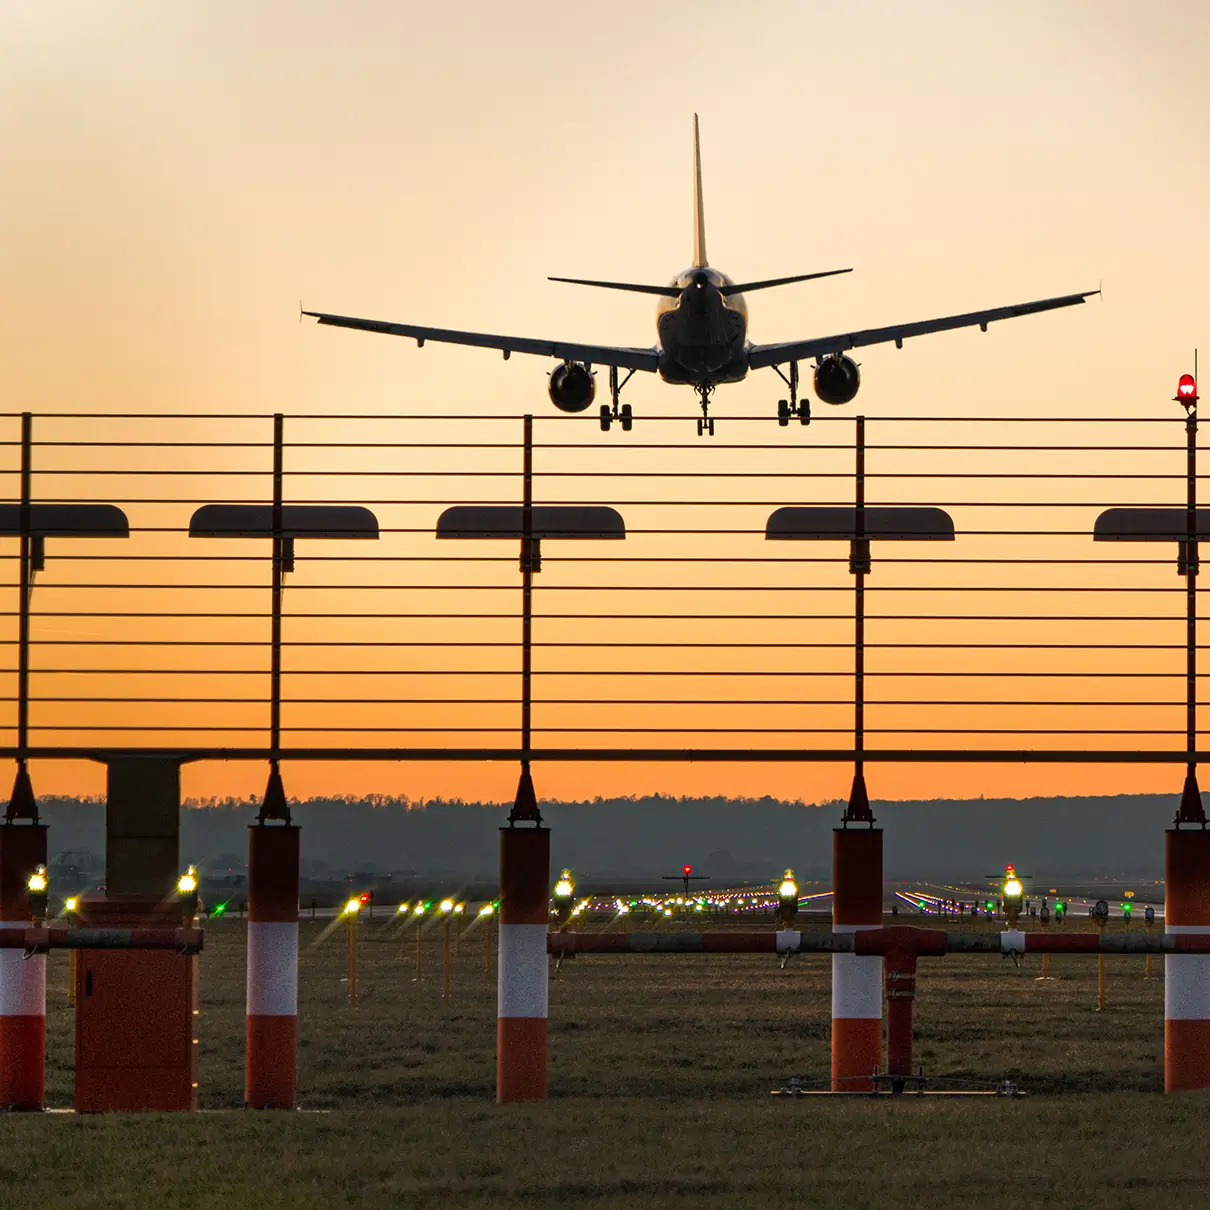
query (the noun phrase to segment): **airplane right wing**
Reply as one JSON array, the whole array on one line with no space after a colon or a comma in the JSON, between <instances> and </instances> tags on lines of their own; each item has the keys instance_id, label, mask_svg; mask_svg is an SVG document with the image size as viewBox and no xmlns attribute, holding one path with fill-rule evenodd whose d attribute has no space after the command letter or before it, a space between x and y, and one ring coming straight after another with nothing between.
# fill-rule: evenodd
<instances>
[{"instance_id":1,"label":"airplane right wing","mask_svg":"<svg viewBox=\"0 0 1210 1210\"><path fill-rule=\"evenodd\" d=\"M749 369L755 369L844 352L848 349L892 341L901 346L903 339L926 334L977 325L985 330L987 323L1084 303L1086 298L1099 294L1101 290L1096 290L937 319L806 340L751 346L749 353Z\"/></svg>"},{"instance_id":2,"label":"airplane right wing","mask_svg":"<svg viewBox=\"0 0 1210 1210\"><path fill-rule=\"evenodd\" d=\"M506 359L514 352L543 356L564 360L653 372L657 370L659 362L659 350L654 348L633 348L520 338L388 322L303 311L302 314L313 317L321 324L413 338L421 348L426 340L501 350Z\"/></svg>"}]
</instances>

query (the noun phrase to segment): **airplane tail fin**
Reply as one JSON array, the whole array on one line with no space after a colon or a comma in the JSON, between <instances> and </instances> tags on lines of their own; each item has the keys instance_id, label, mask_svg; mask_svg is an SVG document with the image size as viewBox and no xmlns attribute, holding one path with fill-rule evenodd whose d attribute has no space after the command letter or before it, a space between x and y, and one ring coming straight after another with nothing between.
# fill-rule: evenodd
<instances>
[{"instance_id":1,"label":"airplane tail fin","mask_svg":"<svg viewBox=\"0 0 1210 1210\"><path fill-rule=\"evenodd\" d=\"M693 268L708 267L705 238L700 145L698 116L695 112L694 119L694 163L695 169L694 192L694 239Z\"/></svg>"}]
</instances>

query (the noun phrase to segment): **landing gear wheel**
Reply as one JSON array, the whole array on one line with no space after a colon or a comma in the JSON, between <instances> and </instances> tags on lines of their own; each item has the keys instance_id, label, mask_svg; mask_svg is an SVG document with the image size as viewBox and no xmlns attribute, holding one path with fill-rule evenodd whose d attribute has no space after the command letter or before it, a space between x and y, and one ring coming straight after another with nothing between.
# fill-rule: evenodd
<instances>
[{"instance_id":1,"label":"landing gear wheel","mask_svg":"<svg viewBox=\"0 0 1210 1210\"><path fill-rule=\"evenodd\" d=\"M799 405L799 417L801 425L806 426L810 424L811 420L810 401L804 399Z\"/></svg>"},{"instance_id":2,"label":"landing gear wheel","mask_svg":"<svg viewBox=\"0 0 1210 1210\"><path fill-rule=\"evenodd\" d=\"M620 413L620 417L621 427L624 432L631 432L633 421L633 417L631 405L627 404L621 406Z\"/></svg>"},{"instance_id":3,"label":"landing gear wheel","mask_svg":"<svg viewBox=\"0 0 1210 1210\"><path fill-rule=\"evenodd\" d=\"M709 401L713 386L712 382L697 385L696 389L702 411L702 416L697 422L697 433L699 437L705 434L714 435L714 421L709 416Z\"/></svg>"},{"instance_id":4,"label":"landing gear wheel","mask_svg":"<svg viewBox=\"0 0 1210 1210\"><path fill-rule=\"evenodd\" d=\"M784 400L778 400L778 414L777 412L779 426L784 427L788 426L790 417L790 409L788 401Z\"/></svg>"},{"instance_id":5,"label":"landing gear wheel","mask_svg":"<svg viewBox=\"0 0 1210 1210\"><path fill-rule=\"evenodd\" d=\"M613 417L609 406L603 404L600 408L600 425L601 431L606 432L610 431Z\"/></svg>"}]
</instances>

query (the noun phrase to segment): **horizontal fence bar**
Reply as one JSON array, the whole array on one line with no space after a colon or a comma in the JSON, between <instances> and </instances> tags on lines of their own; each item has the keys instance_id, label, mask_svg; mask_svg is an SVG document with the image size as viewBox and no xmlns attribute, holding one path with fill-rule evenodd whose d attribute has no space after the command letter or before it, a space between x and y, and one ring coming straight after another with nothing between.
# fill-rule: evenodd
<instances>
[{"instance_id":1,"label":"horizontal fence bar","mask_svg":"<svg viewBox=\"0 0 1210 1210\"><path fill-rule=\"evenodd\" d=\"M549 763L607 762L612 763L853 763L859 753L853 748L809 749L711 748L625 748L413 747L279 747L225 747L198 745L151 747L121 747L78 745L31 745L23 751L15 746L0 747L0 758L15 759L21 755L30 760L76 760L103 761L162 756L184 761L254 761L387 762L478 762L491 761ZM1001 763L1161 765L1200 763L1210 758L1209 750L992 749L864 749L859 756L867 763L997 764Z\"/></svg>"}]
</instances>

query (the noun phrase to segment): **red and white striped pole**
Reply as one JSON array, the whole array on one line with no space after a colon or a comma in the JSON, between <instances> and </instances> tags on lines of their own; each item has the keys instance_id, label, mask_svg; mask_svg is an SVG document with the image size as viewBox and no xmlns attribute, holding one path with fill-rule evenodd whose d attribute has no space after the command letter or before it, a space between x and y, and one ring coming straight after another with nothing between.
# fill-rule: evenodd
<instances>
[{"instance_id":1,"label":"red and white striped pole","mask_svg":"<svg viewBox=\"0 0 1210 1210\"><path fill-rule=\"evenodd\" d=\"M46 956L38 953L27 958L21 949L0 949L0 1110L41 1111L45 1105L45 1072ZM0 825L0 927L18 925L26 928L32 919L28 886L29 877L47 861L47 826L23 822Z\"/></svg>"},{"instance_id":2,"label":"red and white striped pole","mask_svg":"<svg viewBox=\"0 0 1210 1210\"><path fill-rule=\"evenodd\" d=\"M497 1104L547 1099L547 1030L549 971L547 947L549 912L550 832L539 823L532 827L511 826L501 829L501 867L498 957L498 1009Z\"/></svg>"},{"instance_id":3,"label":"red and white striped pole","mask_svg":"<svg viewBox=\"0 0 1210 1210\"><path fill-rule=\"evenodd\" d=\"M1165 954L1165 1092L1177 1092L1210 1088L1210 954ZM1166 833L1166 886L1165 931L1170 934L1210 934L1210 833L1206 829L1194 772L1190 767L1176 827ZM1198 830L1180 829L1180 822L1202 823Z\"/></svg>"},{"instance_id":4,"label":"red and white striped pole","mask_svg":"<svg viewBox=\"0 0 1210 1210\"><path fill-rule=\"evenodd\" d=\"M872 1075L882 1071L883 959L878 955L832 954L832 1020L831 1075L833 1092L873 1091ZM839 933L881 928L883 901L883 837L880 828L836 828L833 846L833 930ZM846 819L870 818L863 780L859 771Z\"/></svg>"},{"instance_id":5,"label":"red and white striped pole","mask_svg":"<svg viewBox=\"0 0 1210 1210\"><path fill-rule=\"evenodd\" d=\"M296 1104L297 998L298 970L299 828L290 824L259 824L249 828L249 906L247 936L246 1106L253 1108L293 1109Z\"/></svg>"}]
</instances>

